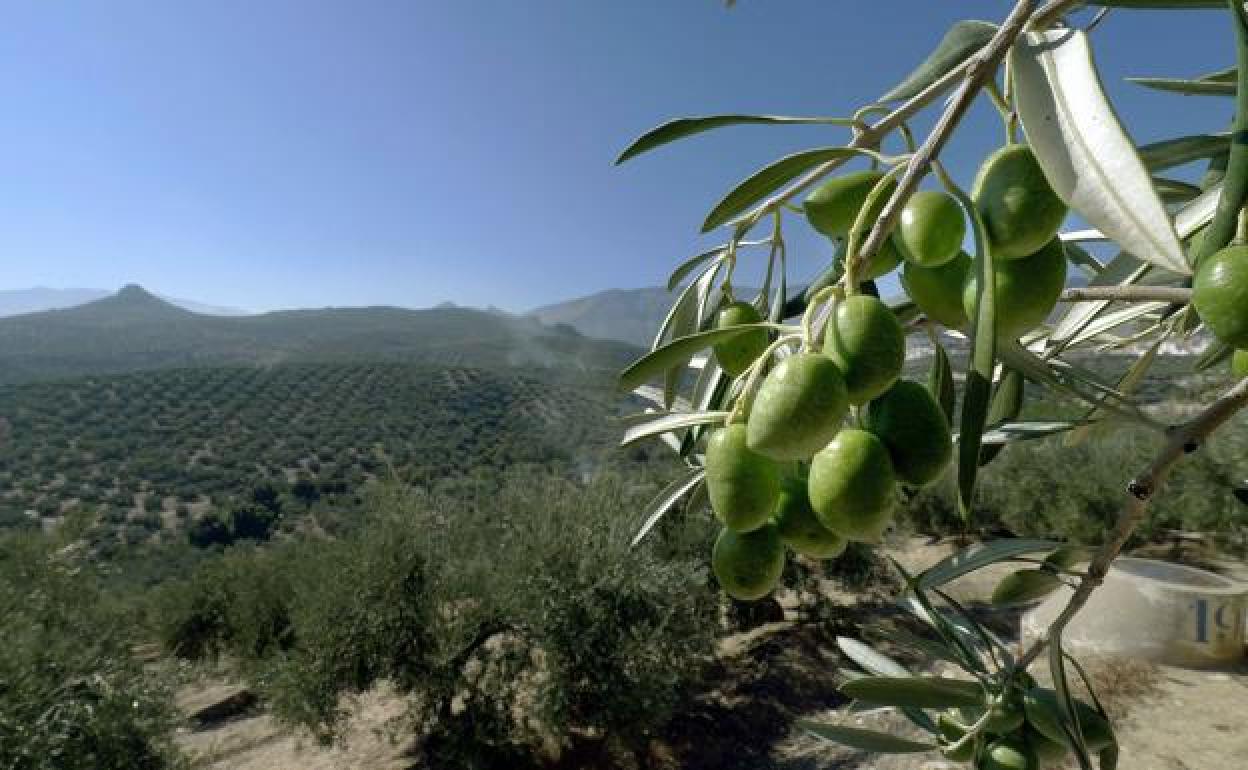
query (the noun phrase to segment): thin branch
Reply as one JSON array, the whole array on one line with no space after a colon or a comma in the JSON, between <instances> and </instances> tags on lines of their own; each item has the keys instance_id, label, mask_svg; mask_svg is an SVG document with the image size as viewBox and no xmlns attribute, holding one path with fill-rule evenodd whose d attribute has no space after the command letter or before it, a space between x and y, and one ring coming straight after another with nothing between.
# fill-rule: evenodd
<instances>
[{"instance_id":1,"label":"thin branch","mask_svg":"<svg viewBox=\"0 0 1248 770\"><path fill-rule=\"evenodd\" d=\"M1102 582L1111 564L1145 514L1149 503L1164 483L1173 468L1183 456L1197 450L1213 432L1248 404L1248 378L1245 378L1193 419L1172 430L1165 446L1147 468L1127 485L1128 498L1119 513L1114 527L1093 559L1067 605L1044 633L1018 660L1017 669L1024 669L1040 655L1050 639L1058 635L1083 607L1093 592Z\"/></svg>"},{"instance_id":2,"label":"thin branch","mask_svg":"<svg viewBox=\"0 0 1248 770\"><path fill-rule=\"evenodd\" d=\"M1123 286L1090 286L1064 289L1060 297L1061 301L1070 302L1108 300L1112 301L1143 302L1155 301L1187 304L1191 302L1192 289L1179 287Z\"/></svg>"},{"instance_id":3,"label":"thin branch","mask_svg":"<svg viewBox=\"0 0 1248 770\"><path fill-rule=\"evenodd\" d=\"M948 90L964 75L972 62L968 59L873 124L869 125L855 136L848 146L854 149L873 149L889 134ZM847 162L849 158L839 158L820 164L802 176L782 191L765 200L749 213L734 222L746 231L770 211L785 204Z\"/></svg>"},{"instance_id":4,"label":"thin branch","mask_svg":"<svg viewBox=\"0 0 1248 770\"><path fill-rule=\"evenodd\" d=\"M1029 28L1034 29L1043 29L1048 27L1065 15L1083 5L1086 0L1052 0L1037 11L1032 18Z\"/></svg>"},{"instance_id":5,"label":"thin branch","mask_svg":"<svg viewBox=\"0 0 1248 770\"><path fill-rule=\"evenodd\" d=\"M1023 31L1033 11L1035 0L1019 0L1010 14L991 40L969 59L964 80L924 144L908 163L906 172L883 210L858 254L849 254L846 258L867 264L880 248L895 226L902 209L929 170L932 161L936 159L980 91L990 78L994 77L998 66L1014 42ZM857 274L853 269L846 273Z\"/></svg>"}]
</instances>

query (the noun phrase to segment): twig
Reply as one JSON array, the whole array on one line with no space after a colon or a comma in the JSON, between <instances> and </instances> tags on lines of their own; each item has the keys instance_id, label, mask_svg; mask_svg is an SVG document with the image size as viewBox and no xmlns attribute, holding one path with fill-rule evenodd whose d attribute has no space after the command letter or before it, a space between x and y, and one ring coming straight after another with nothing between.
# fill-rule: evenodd
<instances>
[{"instance_id":1,"label":"twig","mask_svg":"<svg viewBox=\"0 0 1248 770\"><path fill-rule=\"evenodd\" d=\"M1248 404L1248 378L1245 378L1193 419L1173 429L1165 446L1146 469L1127 485L1128 498L1119 513L1114 527L1088 567L1086 573L1064 609L1048 628L1018 660L1017 669L1025 669L1044 650L1051 638L1058 635L1087 602L1092 593L1102 582L1109 568L1144 515L1150 501L1164 483L1173 468L1183 456L1197 450L1212 433Z\"/></svg>"},{"instance_id":2,"label":"twig","mask_svg":"<svg viewBox=\"0 0 1248 770\"><path fill-rule=\"evenodd\" d=\"M854 149L873 149L892 131L904 124L906 120L933 102L964 75L972 62L968 59L876 122L861 130L847 146ZM791 199L800 194L847 162L849 158L839 158L819 165L800 177L795 182L766 200L735 222L743 231L747 231L771 211L788 203Z\"/></svg>"},{"instance_id":3,"label":"twig","mask_svg":"<svg viewBox=\"0 0 1248 770\"><path fill-rule=\"evenodd\" d=\"M901 214L902 209L922 180L985 83L994 76L998 66L1031 17L1035 0L1018 0L1014 8L991 40L968 60L965 78L928 138L909 162L905 173L879 217L858 254L848 254L847 259L868 263L889 236ZM847 269L847 273L857 275L857 271Z\"/></svg>"},{"instance_id":4,"label":"twig","mask_svg":"<svg viewBox=\"0 0 1248 770\"><path fill-rule=\"evenodd\" d=\"M1192 289L1179 287L1121 286L1091 286L1065 289L1060 296L1061 301L1069 302L1107 300L1116 301L1139 302L1157 301L1187 304L1191 301Z\"/></svg>"}]
</instances>

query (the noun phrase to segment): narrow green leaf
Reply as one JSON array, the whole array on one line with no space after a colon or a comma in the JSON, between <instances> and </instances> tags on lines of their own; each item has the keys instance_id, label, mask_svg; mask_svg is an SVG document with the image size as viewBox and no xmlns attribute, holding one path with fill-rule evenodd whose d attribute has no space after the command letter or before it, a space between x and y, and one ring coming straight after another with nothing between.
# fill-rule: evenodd
<instances>
[{"instance_id":1,"label":"narrow green leaf","mask_svg":"<svg viewBox=\"0 0 1248 770\"><path fill-rule=\"evenodd\" d=\"M828 124L841 125L850 122L842 118L728 114L679 118L667 122L645 133L628 146L614 162L618 165L639 155L671 142L717 128L738 125L763 124Z\"/></svg>"},{"instance_id":2,"label":"narrow green leaf","mask_svg":"<svg viewBox=\"0 0 1248 770\"><path fill-rule=\"evenodd\" d=\"M725 411L706 411L702 412L659 414L652 419L640 424L633 425L627 429L620 443L621 446L626 446L646 438L693 426L725 421L729 413Z\"/></svg>"},{"instance_id":3,"label":"narrow green leaf","mask_svg":"<svg viewBox=\"0 0 1248 770\"><path fill-rule=\"evenodd\" d=\"M1210 346L1200 357L1194 365L1194 371L1204 371L1223 362L1227 359L1234 353L1234 349L1222 342L1214 340Z\"/></svg>"},{"instance_id":4,"label":"narrow green leaf","mask_svg":"<svg viewBox=\"0 0 1248 770\"><path fill-rule=\"evenodd\" d=\"M948 424L952 426L955 408L956 388L953 376L951 363L944 348L939 342L933 340L933 358L929 372L927 387L940 406Z\"/></svg>"},{"instance_id":5,"label":"narrow green leaf","mask_svg":"<svg viewBox=\"0 0 1248 770\"><path fill-rule=\"evenodd\" d=\"M995 563L1028 554L1053 551L1059 547L1060 543L1047 540L1015 538L1008 538L970 546L945 558L919 575L918 584L922 589L933 589L946 584L964 575Z\"/></svg>"},{"instance_id":6,"label":"narrow green leaf","mask_svg":"<svg viewBox=\"0 0 1248 770\"><path fill-rule=\"evenodd\" d=\"M838 636L836 641L841 650L852 660L869 673L880 676L907 677L911 674L907 669L892 659L857 640L848 637Z\"/></svg>"},{"instance_id":7,"label":"narrow green leaf","mask_svg":"<svg viewBox=\"0 0 1248 770\"><path fill-rule=\"evenodd\" d=\"M1202 192L1200 187L1170 178L1158 177L1153 177L1154 188L1165 204L1186 203L1200 196Z\"/></svg>"},{"instance_id":8,"label":"narrow green leaf","mask_svg":"<svg viewBox=\"0 0 1248 770\"><path fill-rule=\"evenodd\" d=\"M1185 136L1151 143L1139 148L1139 156L1147 168L1152 171L1158 171L1226 152L1230 145L1229 133L1207 134Z\"/></svg>"},{"instance_id":9,"label":"narrow green leaf","mask_svg":"<svg viewBox=\"0 0 1248 770\"><path fill-rule=\"evenodd\" d=\"M884 706L920 708L972 708L983 704L985 696L984 691L978 682L937 677L906 676L902 677L881 676L859 678L843 684L840 689L844 695L857 700Z\"/></svg>"},{"instance_id":10,"label":"narrow green leaf","mask_svg":"<svg viewBox=\"0 0 1248 770\"><path fill-rule=\"evenodd\" d=\"M1138 9L1178 10L1209 9L1220 9L1226 7L1225 0L1087 0L1087 4L1093 6Z\"/></svg>"},{"instance_id":11,"label":"narrow green leaf","mask_svg":"<svg viewBox=\"0 0 1248 770\"><path fill-rule=\"evenodd\" d=\"M932 52L902 82L880 97L880 101L885 102L904 100L913 97L954 69L989 42L998 29L997 25L985 21L966 20L957 22L951 26Z\"/></svg>"},{"instance_id":12,"label":"narrow green leaf","mask_svg":"<svg viewBox=\"0 0 1248 770\"><path fill-rule=\"evenodd\" d=\"M1075 700L1070 692L1066 674L1061 634L1057 633L1049 642L1049 657L1050 671L1054 684L1058 709L1062 719L1062 728L1066 730L1070 748L1074 752L1082 770L1092 770L1088 747L1083 737L1077 716L1078 711Z\"/></svg>"},{"instance_id":13,"label":"narrow green leaf","mask_svg":"<svg viewBox=\"0 0 1248 770\"><path fill-rule=\"evenodd\" d=\"M642 513L643 521L637 533L631 542L630 547L635 547L654 527L664 515L668 512L688 493L704 481L705 469L697 468L691 470L683 476L675 480L662 490Z\"/></svg>"},{"instance_id":14,"label":"narrow green leaf","mask_svg":"<svg viewBox=\"0 0 1248 770\"><path fill-rule=\"evenodd\" d=\"M986 432L983 436L984 448L1000 446L1019 441L1039 439L1069 431L1084 425L1084 421L1022 421L1004 423Z\"/></svg>"},{"instance_id":15,"label":"narrow green leaf","mask_svg":"<svg viewBox=\"0 0 1248 770\"><path fill-rule=\"evenodd\" d=\"M1086 250L1076 242L1063 239L1064 248L1069 262L1079 267L1084 268L1094 276L1099 275L1105 270L1105 266L1102 264Z\"/></svg>"},{"instance_id":16,"label":"narrow green leaf","mask_svg":"<svg viewBox=\"0 0 1248 770\"><path fill-rule=\"evenodd\" d=\"M702 226L702 232L707 232L728 222L765 196L777 190L804 172L822 163L859 154L859 150L843 147L825 147L801 152L781 158L756 172L728 193L709 213Z\"/></svg>"},{"instance_id":17,"label":"narrow green leaf","mask_svg":"<svg viewBox=\"0 0 1248 770\"><path fill-rule=\"evenodd\" d=\"M965 375L958 442L958 471L959 511L964 520L969 520L978 470L982 436L986 422L996 357L995 269L984 226L976 208L964 191L954 188L949 191L959 200L972 224L976 253L972 269L977 273L977 293L971 310L970 361Z\"/></svg>"},{"instance_id":18,"label":"narrow green leaf","mask_svg":"<svg viewBox=\"0 0 1248 770\"><path fill-rule=\"evenodd\" d=\"M1236 92L1236 85L1232 82L1193 80L1169 78L1127 77L1127 81L1150 89L1187 95L1203 95L1234 96Z\"/></svg>"},{"instance_id":19,"label":"narrow green leaf","mask_svg":"<svg viewBox=\"0 0 1248 770\"><path fill-rule=\"evenodd\" d=\"M677 267L669 277L667 288L669 292L673 290L683 282L686 277L706 261L725 254L727 250L727 246L720 246L713 249L703 252L688 259Z\"/></svg>"},{"instance_id":20,"label":"narrow green leaf","mask_svg":"<svg viewBox=\"0 0 1248 770\"><path fill-rule=\"evenodd\" d=\"M1154 362L1160 349L1163 339L1158 339L1149 349L1132 364L1117 384L1117 391L1125 396L1133 392L1141 383ZM1067 436L1065 444L1074 447L1092 435L1096 426L1094 422L1101 417L1101 409L1091 409L1084 418L1091 424L1080 427Z\"/></svg>"},{"instance_id":21,"label":"narrow green leaf","mask_svg":"<svg viewBox=\"0 0 1248 770\"><path fill-rule=\"evenodd\" d=\"M1118 745L1114 743L1100 751L1098 755L1098 766L1099 770L1117 770L1119 760L1120 752Z\"/></svg>"},{"instance_id":22,"label":"narrow green leaf","mask_svg":"<svg viewBox=\"0 0 1248 770\"><path fill-rule=\"evenodd\" d=\"M802 720L797 723L799 728L819 738L858 750L876 753L916 753L932 751L938 747L934 744L917 742L880 732L864 729L824 724L807 720Z\"/></svg>"},{"instance_id":23,"label":"narrow green leaf","mask_svg":"<svg viewBox=\"0 0 1248 770\"><path fill-rule=\"evenodd\" d=\"M987 425L995 428L1017 420L1022 410L1025 392L1025 380L1021 373L1016 370L1005 368L993 394L986 421ZM981 466L987 465L1001 452L1009 438L1006 432L1007 439L1000 441L992 442L981 438L982 444L979 461Z\"/></svg>"},{"instance_id":24,"label":"narrow green leaf","mask_svg":"<svg viewBox=\"0 0 1248 770\"><path fill-rule=\"evenodd\" d=\"M657 377L671 367L685 363L695 354L702 350L732 338L748 330L757 328L774 329L777 325L765 323L747 324L721 329L715 329L679 338L639 359L622 372L619 379L620 387L625 390L631 390L646 383L653 377Z\"/></svg>"}]
</instances>

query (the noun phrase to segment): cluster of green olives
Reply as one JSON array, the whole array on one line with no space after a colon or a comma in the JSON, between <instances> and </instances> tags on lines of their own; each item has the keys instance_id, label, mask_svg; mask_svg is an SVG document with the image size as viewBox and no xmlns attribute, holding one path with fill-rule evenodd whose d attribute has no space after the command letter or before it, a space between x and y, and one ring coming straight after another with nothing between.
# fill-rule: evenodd
<instances>
[{"instance_id":1,"label":"cluster of green olives","mask_svg":"<svg viewBox=\"0 0 1248 770\"><path fill-rule=\"evenodd\" d=\"M991 696L989 702L971 707L950 709L938 715L937 724L943 753L950 760L973 763L975 770L1032 770L1061 764L1070 752L1070 742L1063 727L1057 693L1053 689L1039 687L1031 676L1024 672L1002 692ZM1075 710L1085 745L1093 753L1114 743L1112 726L1091 704L1075 699ZM973 739L963 740L967 732L983 719L982 728Z\"/></svg>"},{"instance_id":2,"label":"cluster of green olives","mask_svg":"<svg viewBox=\"0 0 1248 770\"><path fill-rule=\"evenodd\" d=\"M994 259L998 337L1012 340L1043 322L1056 305L1065 284L1067 271L1065 249L1056 234L1068 210L1048 183L1030 147L1012 143L994 153L980 166L971 195L983 222ZM862 277L865 281L885 275L904 262L901 279L907 293L928 318L952 329L967 329L977 287L971 259L962 248L968 228L959 202L945 192L921 191L909 198L894 232L874 258ZM873 187L885 177L880 171L862 171L835 178L814 191L805 202L806 216L815 229L832 238L846 238ZM890 179L878 201L880 210L895 185ZM871 212L866 221L873 223L879 210Z\"/></svg>"},{"instance_id":3,"label":"cluster of green olives","mask_svg":"<svg viewBox=\"0 0 1248 770\"><path fill-rule=\"evenodd\" d=\"M708 440L705 465L709 500L724 528L716 542L712 558L713 570L727 594L742 600L760 599L774 588L783 570L786 545L798 553L821 560L838 556L850 541L876 542L891 522L898 481L919 486L938 478L952 459L952 443L946 416L925 386L899 379L905 357L905 333L892 311L877 298L857 294L839 302L828 320L822 349L796 353L783 358L767 373L753 399L747 420L718 429ZM767 338L750 339L743 334L715 348L716 357L725 368L762 354ZM862 407L862 428L844 425L851 405Z\"/></svg>"},{"instance_id":4,"label":"cluster of green olives","mask_svg":"<svg viewBox=\"0 0 1248 770\"><path fill-rule=\"evenodd\" d=\"M741 600L759 599L772 591L783 570L786 546L808 557L824 559L840 555L848 541L877 542L892 520L898 483L921 487L939 478L953 458L949 420L927 387L900 379L906 347L904 330L892 310L875 297L853 293L835 305L826 324L822 349L807 349L783 358L765 375L745 419L712 433L706 451L706 483L711 506L724 527L714 547L711 565L725 592ZM977 176L973 199L988 232L996 262L998 335L1014 338L1043 321L1056 303L1066 278L1065 252L1056 234L1067 209L1049 186L1028 146L1011 144L989 157ZM923 191L909 199L896 230L860 278L877 278L905 262L903 284L920 309L936 322L964 329L977 290L970 260L962 248L967 228L960 203L945 192ZM874 169L836 177L812 192L805 202L806 217L815 229L833 239L848 238L873 189L882 182L888 188L876 199L881 209L895 183ZM750 370L768 347L767 331L754 328L715 346L716 360L726 373L737 377ZM750 303L731 302L720 310L716 326L724 328L762 320ZM854 426L845 425L850 406L862 409ZM861 220L873 223L879 210Z\"/></svg>"}]
</instances>

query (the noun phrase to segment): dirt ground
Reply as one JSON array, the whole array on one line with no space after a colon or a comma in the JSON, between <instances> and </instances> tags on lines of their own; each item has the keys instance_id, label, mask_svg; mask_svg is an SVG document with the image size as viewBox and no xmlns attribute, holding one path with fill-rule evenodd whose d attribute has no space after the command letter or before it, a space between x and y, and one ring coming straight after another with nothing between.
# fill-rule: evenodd
<instances>
[{"instance_id":1,"label":"dirt ground","mask_svg":"<svg viewBox=\"0 0 1248 770\"><path fill-rule=\"evenodd\" d=\"M836 689L836 668L848 665L835 646L835 634L853 633L853 624L887 624L897 616L883 596L848 595L829 582L820 587L826 598L853 611L840 613L841 621L815 621L802 613L800 598L791 592L781 598L785 616L723 640L716 658L718 689L699 696L651 749L650 764L656 767L739 767L817 770L870 767L879 770L941 770L962 767L930 754L883 757L837 748L792 729L793 720L804 718L905 733L909 725L889 713L848 714ZM1115 721L1122 748L1119 766L1125 770L1243 770L1248 764L1248 661L1226 671L1198 671L1137 662L1084 660ZM353 701L346 745L326 749L310 736L281 725L262 710L200 729L184 728L176 739L198 768L217 770L392 770L415 767L409 739L394 734L393 724L405 708L396 694L380 688ZM895 544L890 553L909 569L930 565L950 551L951 546L912 539ZM983 600L1007 568L993 567L953 583L951 593L961 601ZM1005 617L995 630L1017 638L1017 616ZM1248 577L1248 564L1222 563L1219 568ZM209 685L205 684L184 691L183 699L192 699Z\"/></svg>"}]
</instances>

